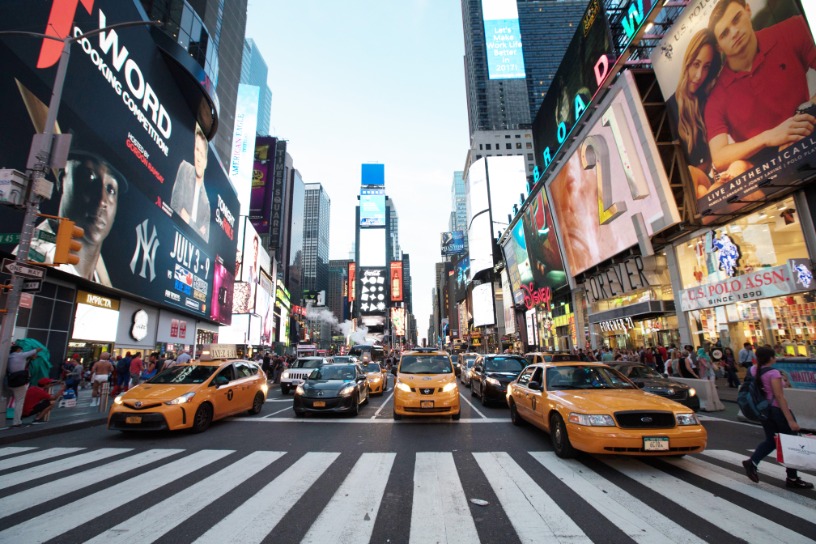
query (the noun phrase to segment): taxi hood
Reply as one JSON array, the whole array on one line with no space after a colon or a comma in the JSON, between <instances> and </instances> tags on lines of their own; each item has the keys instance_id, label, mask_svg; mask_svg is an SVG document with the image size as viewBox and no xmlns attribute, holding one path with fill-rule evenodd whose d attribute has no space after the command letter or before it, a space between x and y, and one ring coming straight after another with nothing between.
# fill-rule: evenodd
<instances>
[{"instance_id":1,"label":"taxi hood","mask_svg":"<svg viewBox=\"0 0 816 544\"><path fill-rule=\"evenodd\" d=\"M202 388L206 388L206 385L174 384L157 384L143 383L123 394L122 400L171 400L191 391L197 391Z\"/></svg>"},{"instance_id":2,"label":"taxi hood","mask_svg":"<svg viewBox=\"0 0 816 544\"><path fill-rule=\"evenodd\" d=\"M421 388L419 387L440 386L455 381L455 373L443 374L414 374L398 373L397 376L398 381L406 384L412 387Z\"/></svg>"},{"instance_id":3,"label":"taxi hood","mask_svg":"<svg viewBox=\"0 0 816 544\"><path fill-rule=\"evenodd\" d=\"M618 411L638 410L643 411L655 411L688 412L687 408L671 400L636 389L582 389L580 390L564 390L547 392L549 396L560 399L565 406L578 412L585 413L609 414Z\"/></svg>"}]
</instances>

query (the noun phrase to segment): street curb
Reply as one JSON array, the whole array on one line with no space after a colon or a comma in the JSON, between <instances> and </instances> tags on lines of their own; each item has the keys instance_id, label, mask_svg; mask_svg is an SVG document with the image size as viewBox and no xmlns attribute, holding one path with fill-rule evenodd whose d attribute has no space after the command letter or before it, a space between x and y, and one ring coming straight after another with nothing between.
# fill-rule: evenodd
<instances>
[{"instance_id":1,"label":"street curb","mask_svg":"<svg viewBox=\"0 0 816 544\"><path fill-rule=\"evenodd\" d=\"M31 439L54 435L95 426L106 424L108 418L93 418L49 427L47 424L41 427L27 429L23 432L19 432L9 435L0 434L0 445L9 444Z\"/></svg>"}]
</instances>

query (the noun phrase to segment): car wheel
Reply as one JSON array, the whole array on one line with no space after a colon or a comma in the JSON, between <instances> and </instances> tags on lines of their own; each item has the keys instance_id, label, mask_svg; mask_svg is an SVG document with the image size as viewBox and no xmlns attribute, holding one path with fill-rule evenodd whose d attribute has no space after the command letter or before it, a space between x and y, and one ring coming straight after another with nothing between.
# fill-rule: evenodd
<instances>
[{"instance_id":1,"label":"car wheel","mask_svg":"<svg viewBox=\"0 0 816 544\"><path fill-rule=\"evenodd\" d=\"M550 434L552 445L557 456L563 458L571 458L575 456L577 452L572 446L569 439L567 429L564 420L559 414L556 413L551 416L550 425Z\"/></svg>"},{"instance_id":2,"label":"car wheel","mask_svg":"<svg viewBox=\"0 0 816 544\"><path fill-rule=\"evenodd\" d=\"M354 396L352 404L351 415L356 417L359 413L359 396Z\"/></svg>"},{"instance_id":3,"label":"car wheel","mask_svg":"<svg viewBox=\"0 0 816 544\"><path fill-rule=\"evenodd\" d=\"M265 401L263 393L257 392L254 398L252 408L247 412L251 415L256 415L260 413L263 407Z\"/></svg>"},{"instance_id":4,"label":"car wheel","mask_svg":"<svg viewBox=\"0 0 816 544\"><path fill-rule=\"evenodd\" d=\"M395 412L394 410L393 415L393 420L397 421L402 420L402 415Z\"/></svg>"},{"instance_id":5,"label":"car wheel","mask_svg":"<svg viewBox=\"0 0 816 544\"><path fill-rule=\"evenodd\" d=\"M305 416L305 412L299 411L295 411L295 413L296 417L301 418L302 418Z\"/></svg>"},{"instance_id":6,"label":"car wheel","mask_svg":"<svg viewBox=\"0 0 816 544\"><path fill-rule=\"evenodd\" d=\"M461 417L461 411L451 416L452 420L457 421L459 421Z\"/></svg>"},{"instance_id":7,"label":"car wheel","mask_svg":"<svg viewBox=\"0 0 816 544\"><path fill-rule=\"evenodd\" d=\"M281 387L281 391L283 395L287 395L288 394L290 389L290 385L288 384L283 384L282 382Z\"/></svg>"},{"instance_id":8,"label":"car wheel","mask_svg":"<svg viewBox=\"0 0 816 544\"><path fill-rule=\"evenodd\" d=\"M521 426L523 423L523 421L518 413L516 403L511 400L509 408L510 412L510 418L512 423L517 426Z\"/></svg>"},{"instance_id":9,"label":"car wheel","mask_svg":"<svg viewBox=\"0 0 816 544\"><path fill-rule=\"evenodd\" d=\"M213 407L208 403L204 403L200 405L195 414L192 429L191 429L193 433L200 433L206 431L212 422L213 414Z\"/></svg>"}]
</instances>

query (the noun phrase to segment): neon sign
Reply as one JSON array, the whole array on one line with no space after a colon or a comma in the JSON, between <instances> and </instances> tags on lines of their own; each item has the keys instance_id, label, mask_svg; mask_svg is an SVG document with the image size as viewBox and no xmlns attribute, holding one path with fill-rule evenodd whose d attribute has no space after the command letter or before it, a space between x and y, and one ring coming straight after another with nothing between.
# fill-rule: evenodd
<instances>
[{"instance_id":1,"label":"neon sign","mask_svg":"<svg viewBox=\"0 0 816 544\"><path fill-rule=\"evenodd\" d=\"M525 305L528 310L532 309L540 304L544 304L548 313L550 311L551 305L552 293L550 287L545 287L536 289L532 282L528 285L522 285L521 288L524 294L524 301Z\"/></svg>"}]
</instances>

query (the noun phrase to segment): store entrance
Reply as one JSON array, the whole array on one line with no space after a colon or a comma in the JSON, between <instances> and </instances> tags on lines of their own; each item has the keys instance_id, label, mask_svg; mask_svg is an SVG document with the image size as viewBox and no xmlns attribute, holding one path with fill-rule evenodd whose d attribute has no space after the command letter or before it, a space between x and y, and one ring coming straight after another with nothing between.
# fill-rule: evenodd
<instances>
[{"instance_id":1,"label":"store entrance","mask_svg":"<svg viewBox=\"0 0 816 544\"><path fill-rule=\"evenodd\" d=\"M99 360L102 353L111 351L112 344L108 343L103 343L76 341L69 342L66 354L66 358L72 358L78 360L86 370L89 370L93 363Z\"/></svg>"}]
</instances>

